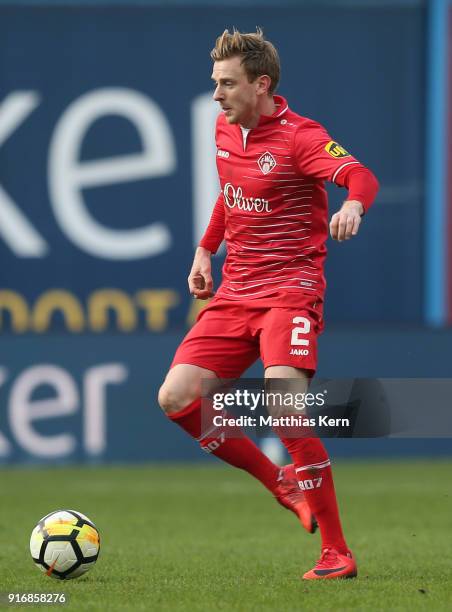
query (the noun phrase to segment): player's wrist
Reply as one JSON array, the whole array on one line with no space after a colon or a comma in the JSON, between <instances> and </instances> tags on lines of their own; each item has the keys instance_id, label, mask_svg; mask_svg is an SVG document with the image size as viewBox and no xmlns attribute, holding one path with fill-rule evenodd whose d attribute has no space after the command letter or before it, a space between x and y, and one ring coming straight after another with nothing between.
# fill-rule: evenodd
<instances>
[{"instance_id":1,"label":"player's wrist","mask_svg":"<svg viewBox=\"0 0 452 612\"><path fill-rule=\"evenodd\" d=\"M199 246L196 248L195 255L203 256L207 256L210 257L212 254L212 252L208 249L202 246Z\"/></svg>"},{"instance_id":2,"label":"player's wrist","mask_svg":"<svg viewBox=\"0 0 452 612\"><path fill-rule=\"evenodd\" d=\"M350 199L343 202L343 208L353 209L357 211L361 217L365 212L365 208L363 204L358 200L352 199Z\"/></svg>"}]
</instances>

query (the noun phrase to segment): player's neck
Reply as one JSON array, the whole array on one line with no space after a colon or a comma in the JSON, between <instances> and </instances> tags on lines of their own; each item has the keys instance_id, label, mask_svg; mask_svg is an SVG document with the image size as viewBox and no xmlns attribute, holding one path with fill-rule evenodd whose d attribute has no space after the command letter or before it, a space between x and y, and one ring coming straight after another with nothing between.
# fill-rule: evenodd
<instances>
[{"instance_id":1,"label":"player's neck","mask_svg":"<svg viewBox=\"0 0 452 612\"><path fill-rule=\"evenodd\" d=\"M261 115L269 116L273 115L277 108L273 98L273 96L266 96L260 99L256 110L251 117L244 122L240 124L243 128L247 129L251 129L257 126Z\"/></svg>"}]
</instances>

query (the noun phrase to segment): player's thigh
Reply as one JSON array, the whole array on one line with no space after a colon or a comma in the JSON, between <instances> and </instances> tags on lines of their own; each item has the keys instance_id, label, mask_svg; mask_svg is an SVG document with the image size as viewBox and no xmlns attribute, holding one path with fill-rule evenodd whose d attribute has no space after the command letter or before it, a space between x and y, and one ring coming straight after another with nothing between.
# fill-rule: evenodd
<instances>
[{"instance_id":1,"label":"player's thigh","mask_svg":"<svg viewBox=\"0 0 452 612\"><path fill-rule=\"evenodd\" d=\"M168 414L179 412L203 394L203 380L207 384L212 381L218 380L216 375L213 371L190 364L179 364L170 369L159 391L158 400L161 407Z\"/></svg>"},{"instance_id":2,"label":"player's thigh","mask_svg":"<svg viewBox=\"0 0 452 612\"><path fill-rule=\"evenodd\" d=\"M259 341L252 336L247 323L246 314L243 308L236 304L221 304L216 303L211 307L207 307L200 315L197 322L186 336L177 350L173 360L172 367L181 364L190 364L214 372L219 379L238 378L259 356Z\"/></svg>"},{"instance_id":3,"label":"player's thigh","mask_svg":"<svg viewBox=\"0 0 452 612\"><path fill-rule=\"evenodd\" d=\"M317 339L320 328L318 314L307 307L300 307L299 309L289 308L271 308L265 315L260 336L260 348L261 356L268 378L286 377L291 378L304 377L311 378L315 373L317 366ZM286 376L286 374L293 374L293 376ZM297 374L298 369L301 373Z\"/></svg>"},{"instance_id":4,"label":"player's thigh","mask_svg":"<svg viewBox=\"0 0 452 612\"><path fill-rule=\"evenodd\" d=\"M306 370L290 366L280 365L265 367L265 379L269 381L277 379L287 379L296 381L297 388L303 388L305 392L309 386L310 376Z\"/></svg>"},{"instance_id":5,"label":"player's thigh","mask_svg":"<svg viewBox=\"0 0 452 612\"><path fill-rule=\"evenodd\" d=\"M276 366L270 366L265 369L265 389L268 397L267 404L267 412L275 417L293 414L300 414L304 405L303 400L308 389L310 378L310 372L303 369L280 365Z\"/></svg>"}]
</instances>

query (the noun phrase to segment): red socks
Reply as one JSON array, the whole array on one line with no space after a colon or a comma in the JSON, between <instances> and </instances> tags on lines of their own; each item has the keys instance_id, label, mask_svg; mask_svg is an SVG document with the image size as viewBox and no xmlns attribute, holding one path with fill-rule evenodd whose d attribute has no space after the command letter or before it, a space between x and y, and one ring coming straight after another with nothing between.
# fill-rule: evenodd
<instances>
[{"instance_id":1,"label":"red socks","mask_svg":"<svg viewBox=\"0 0 452 612\"><path fill-rule=\"evenodd\" d=\"M273 492L277 485L280 468L268 459L250 438L246 437L237 427L220 426L216 427L212 424L212 417L202 419L201 410L201 400L197 399L181 411L167 416L199 442L202 449L207 452L212 454L235 467L245 470L256 478L268 489ZM224 413L211 410L213 415L221 417ZM210 423L208 427L203 427L202 421Z\"/></svg>"},{"instance_id":2,"label":"red socks","mask_svg":"<svg viewBox=\"0 0 452 612\"><path fill-rule=\"evenodd\" d=\"M343 555L349 551L343 535L339 515L329 457L320 439L316 438L288 438L281 436L281 439L291 456L295 466L300 488L304 493L310 507L318 522L322 540L322 548L334 548Z\"/></svg>"},{"instance_id":3,"label":"red socks","mask_svg":"<svg viewBox=\"0 0 452 612\"><path fill-rule=\"evenodd\" d=\"M300 488L304 493L307 501L318 522L322 539L322 548L335 548L339 553L346 554L348 550L341 527L330 462L326 451L321 441L314 437L288 438L280 433L280 438L291 456L295 466ZM235 467L245 470L256 478L270 491L274 493L280 471L279 466L273 464L245 434L236 427L218 426L213 425L213 416L228 416L221 412L212 411L212 415L201 414L201 400L197 399L180 412L167 416L200 443L201 448Z\"/></svg>"}]
</instances>

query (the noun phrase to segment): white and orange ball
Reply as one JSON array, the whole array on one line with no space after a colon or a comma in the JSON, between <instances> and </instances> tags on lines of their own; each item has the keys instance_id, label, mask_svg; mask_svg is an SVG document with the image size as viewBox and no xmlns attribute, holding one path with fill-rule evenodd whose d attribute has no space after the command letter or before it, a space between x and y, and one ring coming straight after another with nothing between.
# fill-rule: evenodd
<instances>
[{"instance_id":1,"label":"white and orange ball","mask_svg":"<svg viewBox=\"0 0 452 612\"><path fill-rule=\"evenodd\" d=\"M63 580L79 577L93 567L99 557L100 543L99 532L92 521L82 513L72 510L58 510L43 517L32 531L30 542L30 552L35 563L46 575Z\"/></svg>"}]
</instances>

